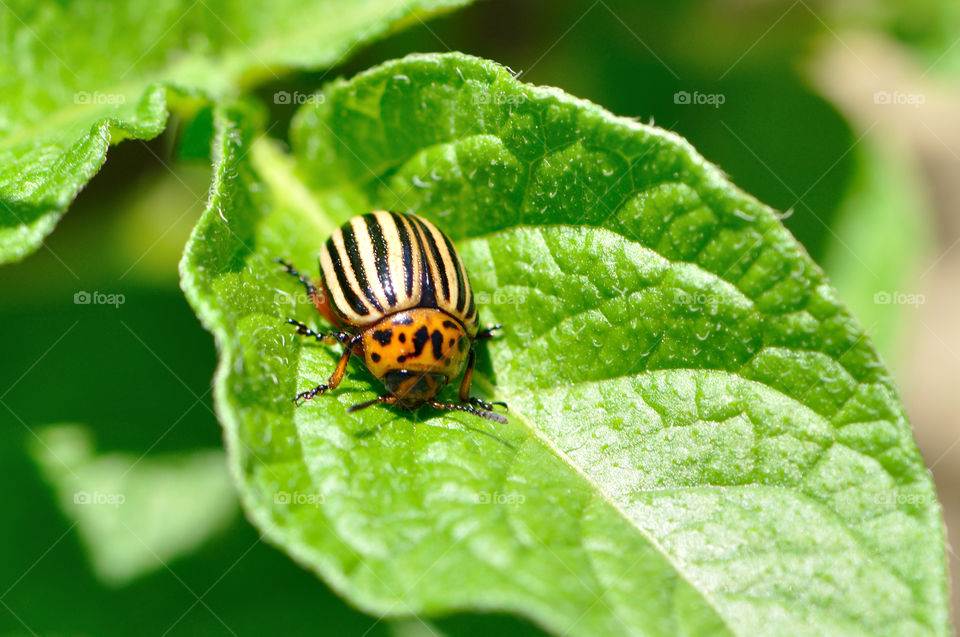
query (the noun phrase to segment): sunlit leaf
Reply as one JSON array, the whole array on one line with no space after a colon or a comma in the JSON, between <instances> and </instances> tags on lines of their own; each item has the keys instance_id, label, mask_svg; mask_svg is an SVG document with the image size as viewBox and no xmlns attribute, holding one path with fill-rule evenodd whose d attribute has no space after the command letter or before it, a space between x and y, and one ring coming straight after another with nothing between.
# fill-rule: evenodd
<instances>
[{"instance_id":1,"label":"sunlit leaf","mask_svg":"<svg viewBox=\"0 0 960 637\"><path fill-rule=\"evenodd\" d=\"M291 155L261 138L241 107L218 111L215 178L210 201L181 263L182 288L221 349L215 399L245 510L267 537L357 605L376 614L444 613L459 609L518 611L557 634L770 634L891 635L948 633L946 571L940 508L894 388L870 343L816 266L769 209L734 187L682 139L665 131L621 118L553 89L524 86L502 67L461 54L406 57L326 88L322 102L304 107L293 126ZM481 319L505 324L504 335L483 350L475 387L480 394L510 403L510 423L500 426L462 414L374 409L348 415L345 408L384 391L358 364L338 391L297 409L290 398L328 377L340 352L298 339L282 320L289 315L321 322L271 259L286 256L308 271L328 233L352 214L376 208L412 211L430 218L454 237L483 302Z\"/></svg>"}]
</instances>

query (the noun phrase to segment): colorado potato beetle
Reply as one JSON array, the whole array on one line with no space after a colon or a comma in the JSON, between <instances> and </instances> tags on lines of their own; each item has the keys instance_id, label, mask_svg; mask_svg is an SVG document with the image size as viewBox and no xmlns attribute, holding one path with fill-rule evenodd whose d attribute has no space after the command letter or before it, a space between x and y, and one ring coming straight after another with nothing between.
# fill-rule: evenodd
<instances>
[{"instance_id":1,"label":"colorado potato beetle","mask_svg":"<svg viewBox=\"0 0 960 637\"><path fill-rule=\"evenodd\" d=\"M295 396L298 404L336 388L344 377L351 355L361 358L369 371L383 383L388 393L349 408L351 412L377 404L394 405L413 410L425 404L441 410L458 410L503 423L507 419L493 410L495 405L507 406L503 403L489 403L470 395L476 342L490 338L499 325L480 329L475 300L463 262L449 238L429 221L412 214L378 211L352 217L328 238L319 253L320 278L316 285L303 276L289 262L278 260L286 272L296 277L304 286L316 310L339 330L318 333L300 321L288 319L299 333L330 345L339 342L346 347L329 381ZM457 402L441 402L436 399L440 391L463 372Z\"/></svg>"}]
</instances>

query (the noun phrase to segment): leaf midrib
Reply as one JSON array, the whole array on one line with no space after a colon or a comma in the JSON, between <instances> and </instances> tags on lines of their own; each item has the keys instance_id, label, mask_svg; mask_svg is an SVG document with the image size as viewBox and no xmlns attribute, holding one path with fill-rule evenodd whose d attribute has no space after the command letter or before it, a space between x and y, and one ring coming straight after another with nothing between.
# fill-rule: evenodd
<instances>
[{"instance_id":1,"label":"leaf midrib","mask_svg":"<svg viewBox=\"0 0 960 637\"><path fill-rule=\"evenodd\" d=\"M586 472L544 434L532 424L532 420L521 410L512 406L524 403L511 400L517 396L499 386L493 385L486 375L479 374L474 376L474 383L482 386L486 395L502 397L511 405L510 418L521 422L531 436L540 442L562 462L587 482L593 492L616 511L630 526L636 529L664 558L681 578L707 602L731 634L737 634L731 627L716 600L708 593L696 586L686 573L646 529L633 520L619 504ZM738 488L756 487L773 491L785 491L820 511L825 518L834 519L845 531L850 540L871 564L900 582L911 591L915 590L909 581L905 580L878 556L879 552L863 542L859 534L833 510L822 502L805 493L792 488L760 483L746 483L731 486ZM741 377L736 373L723 370L703 370L699 368L671 368L667 369L646 370L642 373L682 370L687 371L705 371L731 374L748 383L755 383L779 394L805 408L811 409L799 401L762 382ZM640 493L661 492L672 492L681 493L723 491L729 485L699 485L695 487L673 487L661 489L641 489ZM612 380L606 378L580 382L574 385L598 384ZM830 448L838 443L835 439L819 454L818 463ZM614 378L636 378L637 374L624 374ZM817 414L817 416L829 421L827 417Z\"/></svg>"},{"instance_id":2,"label":"leaf midrib","mask_svg":"<svg viewBox=\"0 0 960 637\"><path fill-rule=\"evenodd\" d=\"M720 611L720 606L712 597L693 584L687 575L647 530L640 526L615 502L609 496L593 478L574 462L558 447L536 427L532 423L530 418L520 410L511 409L509 417L522 423L528 431L530 436L537 440L563 463L570 468L588 484L595 495L599 497L607 504L658 551L671 566L678 577L682 578L691 589L696 591L711 608L732 636L737 634L728 623L726 618ZM483 386L485 391L489 395L497 395L496 389L484 375L476 375L474 381Z\"/></svg>"}]
</instances>

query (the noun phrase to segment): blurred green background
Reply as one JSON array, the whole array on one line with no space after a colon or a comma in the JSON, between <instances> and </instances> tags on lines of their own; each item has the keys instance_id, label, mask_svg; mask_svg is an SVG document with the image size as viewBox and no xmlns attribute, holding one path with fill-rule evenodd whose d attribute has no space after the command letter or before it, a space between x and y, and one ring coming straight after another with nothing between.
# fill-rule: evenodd
<instances>
[{"instance_id":1,"label":"blurred green background","mask_svg":"<svg viewBox=\"0 0 960 637\"><path fill-rule=\"evenodd\" d=\"M317 579L261 540L239 511L222 462L221 436L208 393L216 359L212 339L200 326L178 288L177 262L188 233L203 207L209 180L210 112L202 109L189 116L174 116L165 135L149 143L127 141L111 149L106 166L81 195L43 248L24 262L0 269L0 479L5 485L7 521L0 528L0 635L90 635L410 635L537 634L535 628L516 618L462 615L429 622L378 620L348 607ZM621 114L678 132L745 190L784 213L784 222L826 271L871 334L900 384L922 449L934 472L949 524L960 522L958 397L960 332L956 322L960 227L960 85L960 6L953 2L789 2L769 1L593 2L488 0L394 35L361 51L346 64L326 72L300 73L257 89L276 123L270 134L283 139L295 106L273 104L275 90L313 92L321 83L415 51L459 50L505 63L525 81L556 86ZM115 305L77 303L83 293L117 295ZM897 103L897 95L922 96L922 104ZM116 493L140 493L128 503L109 500Z\"/></svg>"}]
</instances>

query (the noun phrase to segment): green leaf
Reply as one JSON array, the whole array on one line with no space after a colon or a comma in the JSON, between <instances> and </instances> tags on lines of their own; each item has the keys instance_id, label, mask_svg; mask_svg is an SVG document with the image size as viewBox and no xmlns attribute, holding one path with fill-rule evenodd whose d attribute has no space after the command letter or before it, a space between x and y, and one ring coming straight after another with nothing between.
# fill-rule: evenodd
<instances>
[{"instance_id":1,"label":"green leaf","mask_svg":"<svg viewBox=\"0 0 960 637\"><path fill-rule=\"evenodd\" d=\"M504 67L458 54L407 57L328 87L322 104L304 107L293 125L291 156L257 135L241 107L217 112L216 169L210 200L181 262L182 287L221 350L215 398L245 510L265 535L363 609L385 615L446 613L458 609L515 611L560 634L799 634L864 635L947 634L948 620L944 540L939 507L892 383L871 345L815 265L768 208L736 189L680 137L618 117L555 89L521 85ZM484 348L474 388L480 395L508 401L510 424L496 425L461 414L374 409L348 415L345 408L384 391L358 364L337 391L297 409L290 398L329 376L339 352L298 339L282 321L290 314L320 324L306 302L289 303L298 286L271 259L288 257L307 270L328 232L352 214L374 208L409 210L433 219L457 241L482 304L482 321L504 323L504 335Z\"/></svg>"},{"instance_id":2,"label":"green leaf","mask_svg":"<svg viewBox=\"0 0 960 637\"><path fill-rule=\"evenodd\" d=\"M68 518L74 520L94 571L101 581L114 586L123 585L140 576L163 568L166 563L193 552L208 539L224 531L235 518L237 508L235 495L219 451L202 451L148 458L123 453L95 454L91 432L79 425L59 425L40 429L30 452L47 480L55 488L60 507Z\"/></svg>"},{"instance_id":3,"label":"green leaf","mask_svg":"<svg viewBox=\"0 0 960 637\"><path fill-rule=\"evenodd\" d=\"M12 0L0 4L0 75L4 94L0 104L0 263L19 260L37 248L84 185L103 164L109 145L128 138L151 139L163 131L169 107L192 113L204 100L229 96L259 80L275 78L289 68L317 68L341 62L357 45L440 10L464 4L466 0L359 0L346 7L336 0L285 1L272 3L171 0L156 2L119 3L107 1L71 2ZM276 94L275 99L293 102L296 96Z\"/></svg>"}]
</instances>

